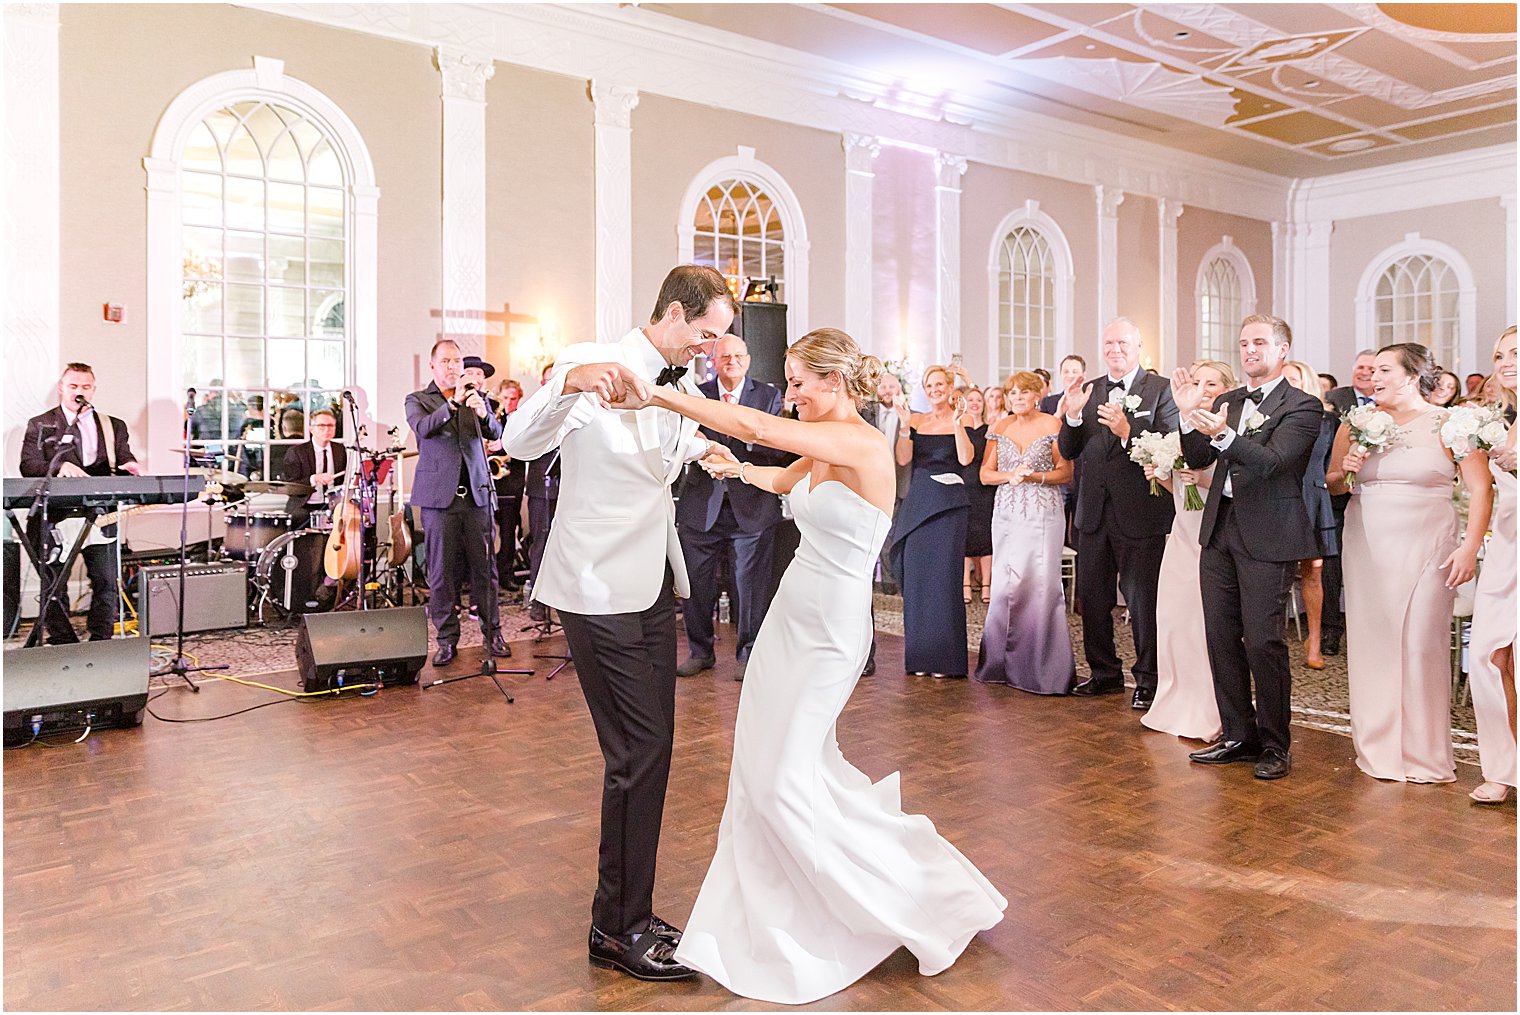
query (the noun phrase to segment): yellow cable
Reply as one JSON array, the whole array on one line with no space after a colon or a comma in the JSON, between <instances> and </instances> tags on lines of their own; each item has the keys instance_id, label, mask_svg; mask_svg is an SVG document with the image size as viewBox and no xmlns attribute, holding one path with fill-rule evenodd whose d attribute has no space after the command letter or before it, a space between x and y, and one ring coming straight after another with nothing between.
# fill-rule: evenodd
<instances>
[{"instance_id":1,"label":"yellow cable","mask_svg":"<svg viewBox=\"0 0 1520 1015\"><path fill-rule=\"evenodd\" d=\"M259 688L295 697L311 697L335 694L354 689L364 689L373 688L378 689L383 685L371 683L349 685L339 688L331 688L324 690L304 692L299 692L236 677L220 674L216 674L217 679L228 681Z\"/></svg>"}]
</instances>

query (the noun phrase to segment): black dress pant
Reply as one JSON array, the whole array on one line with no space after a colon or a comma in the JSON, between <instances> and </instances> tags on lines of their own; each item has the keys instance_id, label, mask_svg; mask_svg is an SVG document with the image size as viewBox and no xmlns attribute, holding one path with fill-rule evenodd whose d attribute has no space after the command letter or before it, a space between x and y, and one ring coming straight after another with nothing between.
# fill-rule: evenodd
<instances>
[{"instance_id":1,"label":"black dress pant","mask_svg":"<svg viewBox=\"0 0 1520 1015\"><path fill-rule=\"evenodd\" d=\"M604 933L622 935L645 932L649 923L660 832L673 747L676 675L675 599L669 569L657 600L649 609L634 613L587 615L558 610L605 761L597 887L592 908L592 924Z\"/></svg>"},{"instance_id":2,"label":"black dress pant","mask_svg":"<svg viewBox=\"0 0 1520 1015\"><path fill-rule=\"evenodd\" d=\"M487 641L498 631L498 599L492 547L493 532L491 506L477 506L469 497L456 497L448 509L422 508L429 594L428 611L440 644L458 644L460 626L456 611L461 583L467 575L482 631Z\"/></svg>"},{"instance_id":3,"label":"black dress pant","mask_svg":"<svg viewBox=\"0 0 1520 1015\"><path fill-rule=\"evenodd\" d=\"M741 531L726 498L712 527L706 532L687 527L678 528L692 594L683 607L683 618L690 656L710 659L714 654L713 612L719 595L718 580L719 564L731 546L734 554L735 617L737 622L736 659L747 660L759 629L773 596L774 526L751 534Z\"/></svg>"},{"instance_id":4,"label":"black dress pant","mask_svg":"<svg viewBox=\"0 0 1520 1015\"><path fill-rule=\"evenodd\" d=\"M1129 613L1137 660L1132 669L1137 688L1154 692L1157 686L1157 638L1156 615L1157 589L1166 535L1127 538L1119 530L1116 517L1118 510L1111 499L1104 506L1102 522L1096 532L1077 531L1077 592L1083 624L1084 652L1094 681L1100 684L1122 684L1123 672L1114 642L1113 611L1117 604L1117 590L1121 590Z\"/></svg>"},{"instance_id":5,"label":"black dress pant","mask_svg":"<svg viewBox=\"0 0 1520 1015\"><path fill-rule=\"evenodd\" d=\"M1343 575L1340 555L1322 558L1321 579L1323 587L1323 606L1321 624L1322 635L1344 636L1345 621L1341 606L1343 582ZM1344 531L1345 505L1335 506L1335 501L1342 498L1333 498L1332 503L1336 526L1337 546L1344 546Z\"/></svg>"},{"instance_id":6,"label":"black dress pant","mask_svg":"<svg viewBox=\"0 0 1520 1015\"><path fill-rule=\"evenodd\" d=\"M91 601L87 617L87 629L91 640L111 639L118 616L117 597L116 546L112 543L85 546L81 552L91 590ZM71 608L67 576L60 580L61 564L44 564L39 569L40 592L45 595L56 579L59 583L56 601L46 605L42 620L47 642L51 644L68 644L77 642L79 638L68 616ZM68 547L64 546L61 552L67 553Z\"/></svg>"},{"instance_id":7,"label":"black dress pant","mask_svg":"<svg viewBox=\"0 0 1520 1015\"><path fill-rule=\"evenodd\" d=\"M498 542L496 560L496 567L499 584L506 585L512 583L515 577L515 566L518 534L522 507L522 496L499 495L497 512Z\"/></svg>"},{"instance_id":8,"label":"black dress pant","mask_svg":"<svg viewBox=\"0 0 1520 1015\"><path fill-rule=\"evenodd\" d=\"M1284 633L1286 600L1297 563L1257 560L1247 551L1229 497L1223 499L1208 546L1202 549L1199 572L1204 608L1206 641L1224 738L1288 750L1290 739L1291 699L1291 673ZM1255 705L1252 694L1252 677L1255 681Z\"/></svg>"}]
</instances>

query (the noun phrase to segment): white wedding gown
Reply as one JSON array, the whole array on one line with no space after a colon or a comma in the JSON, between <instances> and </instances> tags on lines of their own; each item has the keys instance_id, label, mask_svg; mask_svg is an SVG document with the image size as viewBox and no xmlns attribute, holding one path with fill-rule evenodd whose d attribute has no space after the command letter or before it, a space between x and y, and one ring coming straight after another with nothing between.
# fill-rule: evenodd
<instances>
[{"instance_id":1,"label":"white wedding gown","mask_svg":"<svg viewBox=\"0 0 1520 1015\"><path fill-rule=\"evenodd\" d=\"M929 818L902 813L896 772L875 784L843 758L834 726L861 674L872 638L870 577L891 519L840 482L803 479L789 495L802 540L755 641L740 699L727 803L722 817L717 850L675 956L738 994L767 1002L806 1004L845 988L904 945L915 954L922 974L933 975L951 966L975 934L1000 922L1007 901L955 847L938 835Z\"/></svg>"}]
</instances>

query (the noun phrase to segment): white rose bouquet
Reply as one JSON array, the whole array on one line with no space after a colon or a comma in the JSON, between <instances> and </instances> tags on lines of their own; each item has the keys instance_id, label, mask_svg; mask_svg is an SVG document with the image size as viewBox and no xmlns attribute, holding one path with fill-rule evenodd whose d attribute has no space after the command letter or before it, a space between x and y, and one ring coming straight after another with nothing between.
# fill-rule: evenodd
<instances>
[{"instance_id":1,"label":"white rose bouquet","mask_svg":"<svg viewBox=\"0 0 1520 1015\"><path fill-rule=\"evenodd\" d=\"M1343 422L1348 426L1351 442L1369 452L1386 450L1397 435L1398 428L1391 415L1371 405L1362 405L1350 408L1342 416ZM1346 475L1347 488L1355 487L1356 473L1349 471Z\"/></svg>"},{"instance_id":2,"label":"white rose bouquet","mask_svg":"<svg viewBox=\"0 0 1520 1015\"><path fill-rule=\"evenodd\" d=\"M1174 470L1185 468L1186 464L1182 454L1179 432L1163 433L1148 431L1135 435L1130 441L1129 458L1138 464L1154 466L1154 474L1149 483L1149 492L1156 497L1162 492L1158 481L1168 478ZM1199 510L1204 506L1195 484L1189 483L1185 493L1185 505L1188 510Z\"/></svg>"},{"instance_id":3,"label":"white rose bouquet","mask_svg":"<svg viewBox=\"0 0 1520 1015\"><path fill-rule=\"evenodd\" d=\"M1476 450L1489 451L1504 444L1508 435L1508 427L1501 412L1495 407L1483 405L1462 405L1451 408L1445 422L1440 426L1439 433L1443 445L1450 449L1455 460L1459 462Z\"/></svg>"}]
</instances>

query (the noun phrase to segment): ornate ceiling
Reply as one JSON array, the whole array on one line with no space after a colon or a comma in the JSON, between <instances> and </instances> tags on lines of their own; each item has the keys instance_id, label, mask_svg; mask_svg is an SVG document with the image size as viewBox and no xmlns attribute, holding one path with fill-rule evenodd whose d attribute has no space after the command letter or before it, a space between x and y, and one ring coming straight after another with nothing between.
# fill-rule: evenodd
<instances>
[{"instance_id":1,"label":"ornate ceiling","mask_svg":"<svg viewBox=\"0 0 1520 1015\"><path fill-rule=\"evenodd\" d=\"M799 51L836 67L847 66L886 83L922 109L958 116L976 108L1009 117L1030 110L1289 176L1312 176L1516 140L1516 7L1512 4L1050 4L641 4L646 11Z\"/></svg>"}]
</instances>

